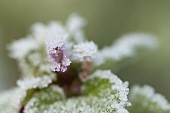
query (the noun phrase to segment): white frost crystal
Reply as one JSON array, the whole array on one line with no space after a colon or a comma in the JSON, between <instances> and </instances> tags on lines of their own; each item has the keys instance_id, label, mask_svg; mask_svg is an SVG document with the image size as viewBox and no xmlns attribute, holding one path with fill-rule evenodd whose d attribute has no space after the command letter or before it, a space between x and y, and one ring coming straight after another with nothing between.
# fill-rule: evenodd
<instances>
[{"instance_id":1,"label":"white frost crystal","mask_svg":"<svg viewBox=\"0 0 170 113\"><path fill-rule=\"evenodd\" d=\"M22 80L18 80L17 83L20 88L26 90L38 88L42 89L40 88L45 88L46 87L56 79L55 76L44 76L42 77L37 77L25 78Z\"/></svg>"}]
</instances>

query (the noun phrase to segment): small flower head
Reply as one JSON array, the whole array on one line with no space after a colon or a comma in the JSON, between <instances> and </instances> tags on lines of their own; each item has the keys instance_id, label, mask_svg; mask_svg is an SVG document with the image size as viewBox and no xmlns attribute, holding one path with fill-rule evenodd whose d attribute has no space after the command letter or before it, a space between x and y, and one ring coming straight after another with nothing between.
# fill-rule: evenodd
<instances>
[{"instance_id":1,"label":"small flower head","mask_svg":"<svg viewBox=\"0 0 170 113\"><path fill-rule=\"evenodd\" d=\"M51 37L46 40L46 47L47 51L51 64L51 70L55 72L57 71L58 72L64 72L66 71L68 66L69 66L71 62L69 58L68 53L66 49L66 44L65 46L66 41L65 37L58 36L56 37Z\"/></svg>"}]
</instances>

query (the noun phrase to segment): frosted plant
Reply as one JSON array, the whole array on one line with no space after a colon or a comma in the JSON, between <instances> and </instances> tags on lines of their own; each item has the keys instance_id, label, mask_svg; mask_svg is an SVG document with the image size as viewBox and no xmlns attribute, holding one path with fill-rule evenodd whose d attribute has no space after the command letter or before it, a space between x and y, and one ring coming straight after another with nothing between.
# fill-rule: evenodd
<instances>
[{"instance_id":1,"label":"frosted plant","mask_svg":"<svg viewBox=\"0 0 170 113\"><path fill-rule=\"evenodd\" d=\"M65 25L60 22L51 22L47 25L40 23L34 24L31 28L31 33L24 38L16 41L7 47L10 51L10 57L16 59L19 65L21 72L21 78L17 82L17 87L0 95L0 113L129 113L128 109L133 108L134 101L132 99L132 108L128 98L129 89L128 86L128 82L124 82L109 70L101 70L100 67L106 67L108 62L110 63L115 63L128 57L134 57L137 53L137 49L144 48L152 49L152 48L156 47L157 43L153 36L145 34L137 33L126 35L119 39L110 47L106 47L103 49L99 50L96 44L92 41L88 41L85 37L83 30L87 22L83 18L76 14L72 14L67 21ZM146 97L146 102L148 101L155 102L158 108L165 110L169 109L169 106L162 96L155 96L151 101L149 97ZM142 88L141 90L141 95L144 94ZM136 95L136 93L132 93L132 97ZM164 100L160 104L159 99ZM149 103L152 107L152 103ZM152 113L151 111L146 113ZM141 101L137 98L136 100Z\"/></svg>"}]
</instances>

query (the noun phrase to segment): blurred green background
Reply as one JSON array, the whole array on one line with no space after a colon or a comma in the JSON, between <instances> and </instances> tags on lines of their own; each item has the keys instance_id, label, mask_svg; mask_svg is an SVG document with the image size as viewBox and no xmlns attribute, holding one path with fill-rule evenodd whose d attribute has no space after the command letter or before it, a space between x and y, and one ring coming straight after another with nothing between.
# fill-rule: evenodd
<instances>
[{"instance_id":1,"label":"blurred green background","mask_svg":"<svg viewBox=\"0 0 170 113\"><path fill-rule=\"evenodd\" d=\"M29 28L33 23L38 22L42 22L46 23L52 20L61 20L63 23L72 12L77 12L88 20L88 26L85 28L88 39L93 40L101 47L104 45L109 45L120 36L127 33L134 32L141 32L150 33L158 37L160 41L160 47L156 50L152 52L145 54L140 54L140 55L137 61L124 66L118 71L114 73L121 75L120 76L121 78L130 82L130 85L137 84L149 84L155 87L155 89L165 95L169 100L170 98L170 49L170 0L83 0L18 0L0 0L0 91L15 86L15 82L20 74L16 62L8 57L8 52L6 49L6 45L12 41L19 38L23 37L29 32Z\"/></svg>"}]
</instances>

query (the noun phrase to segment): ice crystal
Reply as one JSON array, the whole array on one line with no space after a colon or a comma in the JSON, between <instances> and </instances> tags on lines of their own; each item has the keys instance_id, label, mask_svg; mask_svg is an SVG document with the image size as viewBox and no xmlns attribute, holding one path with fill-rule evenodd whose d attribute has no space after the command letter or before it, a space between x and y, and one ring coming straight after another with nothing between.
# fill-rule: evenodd
<instances>
[{"instance_id":1,"label":"ice crystal","mask_svg":"<svg viewBox=\"0 0 170 113\"><path fill-rule=\"evenodd\" d=\"M154 89L150 86L146 85L142 87L138 86L134 86L131 90L130 95L130 101L131 101L133 106L132 107L131 109L130 107L131 112L134 113L138 112L139 113L143 113L144 111L148 113L170 113L170 105L164 96L160 95L162 94L155 93Z\"/></svg>"}]
</instances>

